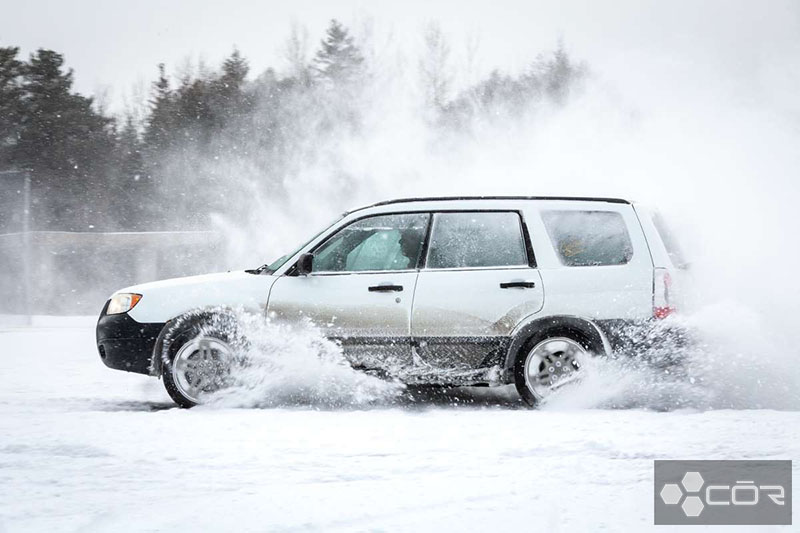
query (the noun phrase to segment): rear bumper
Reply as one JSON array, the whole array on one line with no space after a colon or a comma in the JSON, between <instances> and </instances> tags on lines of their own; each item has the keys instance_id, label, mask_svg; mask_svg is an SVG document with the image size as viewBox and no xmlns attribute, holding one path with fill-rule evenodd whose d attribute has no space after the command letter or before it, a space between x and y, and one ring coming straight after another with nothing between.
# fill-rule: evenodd
<instances>
[{"instance_id":1,"label":"rear bumper","mask_svg":"<svg viewBox=\"0 0 800 533\"><path fill-rule=\"evenodd\" d=\"M667 353L677 357L683 350L693 345L696 341L696 333L680 323L668 320L664 321L648 319L639 321L619 320L602 320L597 322L609 340L614 352L621 354L636 355L648 354L660 357Z\"/></svg>"},{"instance_id":2,"label":"rear bumper","mask_svg":"<svg viewBox=\"0 0 800 533\"><path fill-rule=\"evenodd\" d=\"M165 324L161 323L138 323L126 313L111 315L106 315L107 302L98 321L96 331L97 345L101 360L109 368L150 375L151 356L158 337Z\"/></svg>"}]
</instances>

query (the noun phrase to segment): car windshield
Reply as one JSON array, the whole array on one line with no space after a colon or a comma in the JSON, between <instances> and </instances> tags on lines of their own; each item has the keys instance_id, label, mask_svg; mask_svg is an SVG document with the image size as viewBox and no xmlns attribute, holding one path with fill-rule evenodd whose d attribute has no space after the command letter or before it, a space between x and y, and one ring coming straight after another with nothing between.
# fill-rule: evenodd
<instances>
[{"instance_id":1,"label":"car windshield","mask_svg":"<svg viewBox=\"0 0 800 533\"><path fill-rule=\"evenodd\" d=\"M290 259L294 256L301 250L342 219L345 215L342 215L327 225L321 230L317 232L310 238L305 241L299 246L289 253L282 256L275 260L271 263L264 265L258 269L249 272L261 274L272 274L280 268Z\"/></svg>"}]
</instances>

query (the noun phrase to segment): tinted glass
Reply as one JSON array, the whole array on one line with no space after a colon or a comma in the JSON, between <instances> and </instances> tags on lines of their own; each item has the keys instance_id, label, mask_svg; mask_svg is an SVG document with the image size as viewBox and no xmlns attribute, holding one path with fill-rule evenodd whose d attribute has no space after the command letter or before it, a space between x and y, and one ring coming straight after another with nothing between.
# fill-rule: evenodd
<instances>
[{"instance_id":1,"label":"tinted glass","mask_svg":"<svg viewBox=\"0 0 800 533\"><path fill-rule=\"evenodd\" d=\"M544 211L542 216L552 243L562 263L568 266L593 266L626 264L631 258L633 251L629 235L624 221L620 213L600 211Z\"/></svg>"},{"instance_id":2,"label":"tinted glass","mask_svg":"<svg viewBox=\"0 0 800 533\"><path fill-rule=\"evenodd\" d=\"M314 252L313 272L343 272L366 271L403 270L416 268L427 228L429 215L425 213L415 214L384 215L366 218L355 222L340 230Z\"/></svg>"},{"instance_id":3,"label":"tinted glass","mask_svg":"<svg viewBox=\"0 0 800 533\"><path fill-rule=\"evenodd\" d=\"M521 229L521 223L519 215L513 212L474 212L470 213L440 213L435 216L426 268L459 268L528 265L528 260Z\"/></svg>"}]
</instances>

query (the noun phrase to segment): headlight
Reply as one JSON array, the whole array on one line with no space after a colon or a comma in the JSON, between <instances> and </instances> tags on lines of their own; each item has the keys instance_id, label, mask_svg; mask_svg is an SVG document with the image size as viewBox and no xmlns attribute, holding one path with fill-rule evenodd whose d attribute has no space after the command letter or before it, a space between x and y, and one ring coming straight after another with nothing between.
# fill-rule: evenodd
<instances>
[{"instance_id":1,"label":"headlight","mask_svg":"<svg viewBox=\"0 0 800 533\"><path fill-rule=\"evenodd\" d=\"M143 296L139 294L127 293L122 293L112 296L112 297L106 311L107 315L119 314L127 312L137 305L137 304Z\"/></svg>"}]
</instances>

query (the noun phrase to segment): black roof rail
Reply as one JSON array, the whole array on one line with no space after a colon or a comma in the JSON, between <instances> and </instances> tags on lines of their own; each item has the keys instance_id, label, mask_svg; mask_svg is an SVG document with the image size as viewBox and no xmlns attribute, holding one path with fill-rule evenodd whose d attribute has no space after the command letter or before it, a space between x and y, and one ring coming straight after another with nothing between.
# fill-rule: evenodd
<instances>
[{"instance_id":1,"label":"black roof rail","mask_svg":"<svg viewBox=\"0 0 800 533\"><path fill-rule=\"evenodd\" d=\"M444 196L440 197L420 197L402 198L382 201L366 207L372 207L410 202L431 201L479 200L560 200L583 201L592 201L625 204L631 204L628 200L617 198L593 197L546 196L457 196L447 197Z\"/></svg>"}]
</instances>

